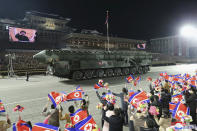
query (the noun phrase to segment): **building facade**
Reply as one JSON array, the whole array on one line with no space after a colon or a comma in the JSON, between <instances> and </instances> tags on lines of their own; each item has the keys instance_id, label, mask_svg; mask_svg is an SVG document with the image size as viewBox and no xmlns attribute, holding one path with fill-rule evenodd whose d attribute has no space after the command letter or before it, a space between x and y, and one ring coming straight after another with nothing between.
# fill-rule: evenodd
<instances>
[{"instance_id":1,"label":"building facade","mask_svg":"<svg viewBox=\"0 0 197 131\"><path fill-rule=\"evenodd\" d=\"M191 39L185 38L181 36L177 35L178 36L173 36L158 38L152 39L150 40L151 48L151 52L156 53L161 53L173 56L191 57L197 57L197 41Z\"/></svg>"},{"instance_id":2,"label":"building facade","mask_svg":"<svg viewBox=\"0 0 197 131\"><path fill-rule=\"evenodd\" d=\"M71 33L75 31L76 30L70 27L66 25L68 24L66 23L70 22L71 18L64 18L58 15L52 14L48 14L35 11L30 11L25 13L25 15L24 19L18 20L4 19L0 19L0 48L3 49L32 49L37 50L46 49L59 48L59 43L62 37L67 34ZM36 36L36 41L33 43L28 43L10 42L9 39L9 27L25 28L30 29L34 29L37 31Z\"/></svg>"}]
</instances>

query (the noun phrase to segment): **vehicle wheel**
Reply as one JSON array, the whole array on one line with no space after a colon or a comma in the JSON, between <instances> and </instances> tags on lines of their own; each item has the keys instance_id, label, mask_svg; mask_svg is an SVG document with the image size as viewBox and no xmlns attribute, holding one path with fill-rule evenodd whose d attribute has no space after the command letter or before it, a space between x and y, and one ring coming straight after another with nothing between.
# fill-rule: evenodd
<instances>
[{"instance_id":1,"label":"vehicle wheel","mask_svg":"<svg viewBox=\"0 0 197 131\"><path fill-rule=\"evenodd\" d=\"M143 73L142 67L138 67L138 73L141 74Z\"/></svg>"},{"instance_id":2,"label":"vehicle wheel","mask_svg":"<svg viewBox=\"0 0 197 131\"><path fill-rule=\"evenodd\" d=\"M131 69L130 67L130 74L136 74L137 72L137 71L136 67L132 67Z\"/></svg>"},{"instance_id":3,"label":"vehicle wheel","mask_svg":"<svg viewBox=\"0 0 197 131\"><path fill-rule=\"evenodd\" d=\"M120 68L116 68L115 70L114 68L114 76L119 76L123 73L122 72Z\"/></svg>"},{"instance_id":4,"label":"vehicle wheel","mask_svg":"<svg viewBox=\"0 0 197 131\"><path fill-rule=\"evenodd\" d=\"M123 68L122 71L123 76L124 75L128 75L129 73L129 68Z\"/></svg>"},{"instance_id":5,"label":"vehicle wheel","mask_svg":"<svg viewBox=\"0 0 197 131\"><path fill-rule=\"evenodd\" d=\"M86 79L91 79L93 76L93 71L89 70L85 71L84 75Z\"/></svg>"},{"instance_id":6,"label":"vehicle wheel","mask_svg":"<svg viewBox=\"0 0 197 131\"><path fill-rule=\"evenodd\" d=\"M106 72L106 76L108 77L112 77L113 75L113 70L111 69L107 69Z\"/></svg>"},{"instance_id":7,"label":"vehicle wheel","mask_svg":"<svg viewBox=\"0 0 197 131\"><path fill-rule=\"evenodd\" d=\"M72 78L75 80L81 80L83 77L83 73L80 71L77 71L73 72Z\"/></svg>"},{"instance_id":8,"label":"vehicle wheel","mask_svg":"<svg viewBox=\"0 0 197 131\"><path fill-rule=\"evenodd\" d=\"M104 75L104 70L102 69L100 69L96 71L96 75L98 78L102 78Z\"/></svg>"}]
</instances>

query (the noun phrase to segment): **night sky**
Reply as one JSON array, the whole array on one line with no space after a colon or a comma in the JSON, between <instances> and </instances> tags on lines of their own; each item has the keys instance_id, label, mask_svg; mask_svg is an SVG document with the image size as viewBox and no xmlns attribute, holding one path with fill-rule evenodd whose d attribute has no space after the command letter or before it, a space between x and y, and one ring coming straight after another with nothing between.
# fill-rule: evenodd
<instances>
[{"instance_id":1,"label":"night sky","mask_svg":"<svg viewBox=\"0 0 197 131\"><path fill-rule=\"evenodd\" d=\"M34 10L42 12L58 14L61 16L71 18L69 25L79 30L82 29L95 29L102 33L106 34L106 27L105 22L106 14L106 10L110 10L109 17L109 29L110 35L129 38L138 39L142 39L147 40L151 38L155 38L178 34L181 27L185 24L191 24L197 27L197 0L0 0L0 18L21 19L24 17L25 11Z\"/></svg>"}]
</instances>

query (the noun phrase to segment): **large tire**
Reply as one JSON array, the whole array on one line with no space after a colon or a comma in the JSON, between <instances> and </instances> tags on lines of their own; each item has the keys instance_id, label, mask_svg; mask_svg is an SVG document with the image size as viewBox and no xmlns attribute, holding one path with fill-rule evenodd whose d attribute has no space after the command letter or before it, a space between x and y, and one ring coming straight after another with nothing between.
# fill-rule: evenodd
<instances>
[{"instance_id":1,"label":"large tire","mask_svg":"<svg viewBox=\"0 0 197 131\"><path fill-rule=\"evenodd\" d=\"M141 74L143 73L143 68L142 67L138 67L138 73Z\"/></svg>"},{"instance_id":2,"label":"large tire","mask_svg":"<svg viewBox=\"0 0 197 131\"><path fill-rule=\"evenodd\" d=\"M74 73L73 71L72 79L77 80L81 80L83 77L83 73L80 71L75 71Z\"/></svg>"},{"instance_id":3,"label":"large tire","mask_svg":"<svg viewBox=\"0 0 197 131\"><path fill-rule=\"evenodd\" d=\"M96 71L96 77L100 78L104 77L104 70L102 69L100 69Z\"/></svg>"},{"instance_id":4,"label":"large tire","mask_svg":"<svg viewBox=\"0 0 197 131\"><path fill-rule=\"evenodd\" d=\"M130 70L130 74L136 74L137 72L137 68L135 67L131 67Z\"/></svg>"},{"instance_id":5,"label":"large tire","mask_svg":"<svg viewBox=\"0 0 197 131\"><path fill-rule=\"evenodd\" d=\"M128 75L129 73L129 68L123 68L122 71L123 76L124 75Z\"/></svg>"},{"instance_id":6,"label":"large tire","mask_svg":"<svg viewBox=\"0 0 197 131\"><path fill-rule=\"evenodd\" d=\"M93 71L92 70L89 70L85 71L84 75L86 79L91 79L93 76Z\"/></svg>"},{"instance_id":7,"label":"large tire","mask_svg":"<svg viewBox=\"0 0 197 131\"><path fill-rule=\"evenodd\" d=\"M118 76L122 75L122 73L121 68L115 68L114 71L114 76Z\"/></svg>"},{"instance_id":8,"label":"large tire","mask_svg":"<svg viewBox=\"0 0 197 131\"><path fill-rule=\"evenodd\" d=\"M112 77L113 75L113 70L111 69L107 69L105 73L107 77Z\"/></svg>"}]
</instances>

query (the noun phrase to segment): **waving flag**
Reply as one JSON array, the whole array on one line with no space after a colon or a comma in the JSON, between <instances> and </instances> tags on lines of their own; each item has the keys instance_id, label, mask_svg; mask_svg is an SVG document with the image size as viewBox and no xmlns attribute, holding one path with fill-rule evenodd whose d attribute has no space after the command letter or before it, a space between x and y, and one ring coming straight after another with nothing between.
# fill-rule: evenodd
<instances>
[{"instance_id":1,"label":"waving flag","mask_svg":"<svg viewBox=\"0 0 197 131\"><path fill-rule=\"evenodd\" d=\"M33 126L32 131L59 131L59 127L57 127L50 125L42 123L37 123Z\"/></svg>"},{"instance_id":2,"label":"waving flag","mask_svg":"<svg viewBox=\"0 0 197 131\"><path fill-rule=\"evenodd\" d=\"M147 95L146 92L142 91L141 92L137 92L132 95L129 99L129 103L132 104L136 109L137 107L137 103L140 102L148 102L149 100Z\"/></svg>"},{"instance_id":3,"label":"waving flag","mask_svg":"<svg viewBox=\"0 0 197 131\"><path fill-rule=\"evenodd\" d=\"M87 111L85 110L79 109L74 113L70 114L70 118L72 123L72 125L76 125L80 123L80 122L88 117Z\"/></svg>"},{"instance_id":4,"label":"waving flag","mask_svg":"<svg viewBox=\"0 0 197 131\"><path fill-rule=\"evenodd\" d=\"M80 130L76 130L75 128L67 128L63 131L78 131Z\"/></svg>"},{"instance_id":5,"label":"waving flag","mask_svg":"<svg viewBox=\"0 0 197 131\"><path fill-rule=\"evenodd\" d=\"M99 84L95 84L94 86L94 90L95 88L96 90L104 87Z\"/></svg>"},{"instance_id":6,"label":"waving flag","mask_svg":"<svg viewBox=\"0 0 197 131\"><path fill-rule=\"evenodd\" d=\"M141 76L138 76L135 80L139 83L141 80Z\"/></svg>"},{"instance_id":7,"label":"waving flag","mask_svg":"<svg viewBox=\"0 0 197 131\"><path fill-rule=\"evenodd\" d=\"M134 80L134 76L130 74L130 76L126 78L126 80L129 84L130 83Z\"/></svg>"},{"instance_id":8,"label":"waving flag","mask_svg":"<svg viewBox=\"0 0 197 131\"><path fill-rule=\"evenodd\" d=\"M180 93L172 96L172 99L177 99L177 102L181 101L183 98L183 92Z\"/></svg>"},{"instance_id":9,"label":"waving flag","mask_svg":"<svg viewBox=\"0 0 197 131\"><path fill-rule=\"evenodd\" d=\"M170 102L169 105L169 111L172 112L173 112L177 104L175 103Z\"/></svg>"},{"instance_id":10,"label":"waving flag","mask_svg":"<svg viewBox=\"0 0 197 131\"><path fill-rule=\"evenodd\" d=\"M13 131L31 131L31 129L30 125L25 122L26 121L20 120L16 123L13 123Z\"/></svg>"},{"instance_id":11,"label":"waving flag","mask_svg":"<svg viewBox=\"0 0 197 131\"><path fill-rule=\"evenodd\" d=\"M129 90L128 92L130 98L133 94L135 94L134 90Z\"/></svg>"},{"instance_id":12,"label":"waving flag","mask_svg":"<svg viewBox=\"0 0 197 131\"><path fill-rule=\"evenodd\" d=\"M0 113L3 112L5 112L5 107L3 105L2 101L0 99Z\"/></svg>"},{"instance_id":13,"label":"waving flag","mask_svg":"<svg viewBox=\"0 0 197 131\"><path fill-rule=\"evenodd\" d=\"M81 91L82 93L83 94L84 94L84 90L79 86L81 85L77 86L76 91Z\"/></svg>"},{"instance_id":14,"label":"waving flag","mask_svg":"<svg viewBox=\"0 0 197 131\"><path fill-rule=\"evenodd\" d=\"M18 111L22 112L24 109L25 108L19 105L16 105L16 107L14 109L15 112Z\"/></svg>"},{"instance_id":15,"label":"waving flag","mask_svg":"<svg viewBox=\"0 0 197 131\"><path fill-rule=\"evenodd\" d=\"M76 130L77 129L84 131L91 131L95 128L96 124L96 123L91 115L90 115L85 119L80 123L80 124L76 126Z\"/></svg>"},{"instance_id":16,"label":"waving flag","mask_svg":"<svg viewBox=\"0 0 197 131\"><path fill-rule=\"evenodd\" d=\"M67 96L67 101L73 101L82 100L82 92L80 91L76 91L69 93Z\"/></svg>"},{"instance_id":17,"label":"waving flag","mask_svg":"<svg viewBox=\"0 0 197 131\"><path fill-rule=\"evenodd\" d=\"M60 104L63 99L61 95L61 93L54 92L50 92L52 93L48 94L48 96L55 107L59 104Z\"/></svg>"},{"instance_id":18,"label":"waving flag","mask_svg":"<svg viewBox=\"0 0 197 131\"><path fill-rule=\"evenodd\" d=\"M189 78L191 77L190 74L185 73L183 77L185 78L185 80L191 79Z\"/></svg>"},{"instance_id":19,"label":"waving flag","mask_svg":"<svg viewBox=\"0 0 197 131\"><path fill-rule=\"evenodd\" d=\"M166 72L162 72L159 74L162 78L163 77L167 76L167 73Z\"/></svg>"},{"instance_id":20,"label":"waving flag","mask_svg":"<svg viewBox=\"0 0 197 131\"><path fill-rule=\"evenodd\" d=\"M190 113L189 109L190 108L180 102L178 103L177 104L172 114L173 118L178 119L176 120L181 120L181 118L185 115L189 115L189 111Z\"/></svg>"},{"instance_id":21,"label":"waving flag","mask_svg":"<svg viewBox=\"0 0 197 131\"><path fill-rule=\"evenodd\" d=\"M152 81L152 79L149 75L147 78L147 81Z\"/></svg>"}]
</instances>

